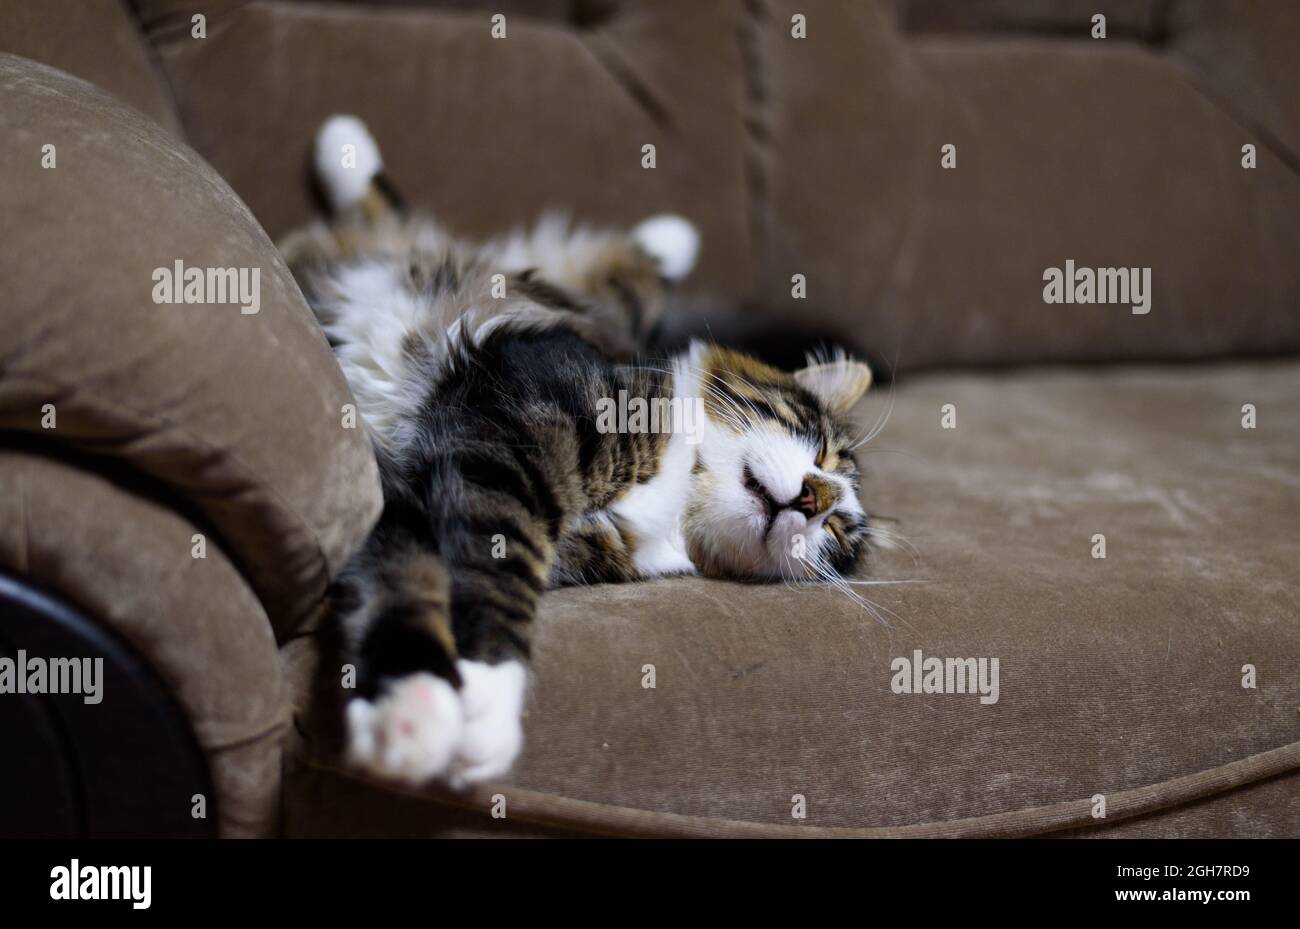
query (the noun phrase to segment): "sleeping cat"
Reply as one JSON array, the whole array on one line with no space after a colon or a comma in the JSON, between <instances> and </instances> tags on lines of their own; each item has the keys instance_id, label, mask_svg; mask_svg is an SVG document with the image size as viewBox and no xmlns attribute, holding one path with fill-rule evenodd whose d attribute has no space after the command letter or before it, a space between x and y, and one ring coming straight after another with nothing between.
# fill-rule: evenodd
<instances>
[{"instance_id":1,"label":"sleeping cat","mask_svg":"<svg viewBox=\"0 0 1300 929\"><path fill-rule=\"evenodd\" d=\"M531 627L540 597L548 587L689 574L744 580L836 580L856 567L868 532L849 435L840 419L872 382L868 366L837 354L789 375L724 348L699 343L658 365L633 359L663 311L666 289L692 270L698 235L685 219L660 215L626 231L592 230L551 216L532 229L476 245L454 238L432 219L405 211L385 177L377 145L355 117L332 117L316 137L316 166L333 215L287 237L281 249L331 343L356 398L380 464L385 506L379 524L340 578L342 628L358 685L347 707L348 751L352 763L374 774L414 784L439 779L456 787L504 775L519 751ZM618 397L680 401L657 429L611 429L597 408Z\"/></svg>"}]
</instances>

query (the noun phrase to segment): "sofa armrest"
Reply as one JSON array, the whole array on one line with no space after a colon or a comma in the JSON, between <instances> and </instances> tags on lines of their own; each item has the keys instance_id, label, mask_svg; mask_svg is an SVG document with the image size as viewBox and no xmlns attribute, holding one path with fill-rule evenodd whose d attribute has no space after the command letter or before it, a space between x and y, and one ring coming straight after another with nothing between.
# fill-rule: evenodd
<instances>
[{"instance_id":1,"label":"sofa armrest","mask_svg":"<svg viewBox=\"0 0 1300 929\"><path fill-rule=\"evenodd\" d=\"M19 694L13 672L0 669L0 699L4 712L26 715L24 749L78 762L49 769L45 786L64 799L50 811L49 829L59 834L132 836L214 829L227 836L267 835L277 829L282 745L291 720L279 649L259 600L219 546L195 547L194 537L203 533L154 482L87 456L73 458L50 455L35 444L0 435L0 574L10 579L0 603L0 654L45 664L45 682ZM103 658L102 679L83 666L80 690L54 694L54 661ZM0 835L33 834L33 824L15 824L2 798L26 796L20 784L0 792ZM8 743L3 781L40 767L40 758L19 761L16 747ZM132 769L140 794L128 792L105 808L102 794ZM60 737L42 752L35 728L43 717ZM202 753L197 771L184 731ZM199 783L204 766L211 780L210 790ZM22 590L48 595L37 601ZM184 719L166 707L174 701Z\"/></svg>"},{"instance_id":2,"label":"sofa armrest","mask_svg":"<svg viewBox=\"0 0 1300 929\"><path fill-rule=\"evenodd\" d=\"M83 81L19 57L0 55L0 86L5 87L0 130L11 141L0 153L0 215L5 217L5 246L0 251L0 278L6 282L6 299L0 307L0 431L26 436L56 454L84 454L143 477L176 499L231 560L252 589L281 640L316 612L329 582L369 529L381 507L377 470L367 437L343 412L353 398L322 333L273 245L236 195L200 158L157 124Z\"/></svg>"}]
</instances>

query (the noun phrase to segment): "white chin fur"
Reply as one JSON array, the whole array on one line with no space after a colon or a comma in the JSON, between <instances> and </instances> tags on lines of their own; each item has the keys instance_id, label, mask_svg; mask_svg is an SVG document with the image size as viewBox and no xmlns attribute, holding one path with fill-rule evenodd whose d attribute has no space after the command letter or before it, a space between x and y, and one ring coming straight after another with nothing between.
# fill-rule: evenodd
<instances>
[{"instance_id":1,"label":"white chin fur","mask_svg":"<svg viewBox=\"0 0 1300 929\"><path fill-rule=\"evenodd\" d=\"M678 281L686 277L694 267L699 253L700 237L694 225L680 216L669 214L661 214L642 221L632 231L633 238L644 250L658 261L661 273L670 280Z\"/></svg>"},{"instance_id":2,"label":"white chin fur","mask_svg":"<svg viewBox=\"0 0 1300 929\"><path fill-rule=\"evenodd\" d=\"M355 116L335 115L326 120L317 134L315 150L315 167L333 207L337 210L360 201L366 195L373 177L382 171L382 162L377 144L363 122Z\"/></svg>"}]
</instances>

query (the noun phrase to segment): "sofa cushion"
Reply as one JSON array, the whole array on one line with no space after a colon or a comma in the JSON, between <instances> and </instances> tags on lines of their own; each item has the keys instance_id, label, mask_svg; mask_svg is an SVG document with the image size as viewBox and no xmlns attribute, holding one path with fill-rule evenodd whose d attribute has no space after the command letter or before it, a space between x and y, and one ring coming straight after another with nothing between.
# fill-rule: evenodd
<instances>
[{"instance_id":1,"label":"sofa cushion","mask_svg":"<svg viewBox=\"0 0 1300 929\"><path fill-rule=\"evenodd\" d=\"M412 203L433 209L464 233L489 234L555 205L602 222L628 223L667 208L690 215L703 229L702 265L688 283L696 307L746 305L770 320L828 332L903 368L1034 361L1190 359L1300 351L1300 274L1284 247L1300 235L1300 187L1292 113L1296 76L1287 53L1299 23L1294 3L1128 1L1108 7L1108 38L1090 39L1091 7L1080 0L1046 5L1025 0L901 0L683 4L637 2L503 6L491 0L336 0L330 3L224 0L209 12L217 27L203 41L170 26L191 14L181 0L138 0L194 142L277 237L314 211L305 167L316 126L331 112L354 111L372 123L395 180ZM1135 316L1124 306L1047 307L1042 274L1071 260L1079 267L1151 268L1151 314ZM640 168L640 145L658 145L658 168ZM508 38L491 38L490 16L506 11ZM957 146L957 168L941 166L941 145ZM1256 145L1258 167L1243 170L1241 148ZM790 35L794 16L805 17L806 38Z\"/></svg>"},{"instance_id":2,"label":"sofa cushion","mask_svg":"<svg viewBox=\"0 0 1300 929\"><path fill-rule=\"evenodd\" d=\"M891 0L902 27L909 32L957 33L983 35L994 33L1024 33L1034 35L1064 35L1080 29L1080 23L1091 29L1091 18L1098 13L1105 13L1108 37L1154 36L1158 34L1162 24L1163 5L1156 0L1113 0L1101 8L1091 0L1054 0L1050 5L1034 0Z\"/></svg>"},{"instance_id":3,"label":"sofa cushion","mask_svg":"<svg viewBox=\"0 0 1300 929\"><path fill-rule=\"evenodd\" d=\"M699 224L705 246L694 284L732 294L743 293L752 279L742 132L741 56L733 3L695 4L686 16L672 6L648 2L622 3L610 16L587 22L555 22L552 5L528 5L531 15L508 13L506 39L493 39L491 16L502 9L490 3L384 4L271 2L221 6L211 16L207 40L164 29L157 47L195 147L238 191L274 238L318 214L307 172L314 135L328 115L354 112L367 122L383 151L387 172L409 202L432 210L459 233L481 237L533 219L545 208L560 208L592 222L630 223L663 211L681 212ZM655 168L642 167L642 146L656 145ZM171 0L150 0L153 16L177 5Z\"/></svg>"},{"instance_id":4,"label":"sofa cushion","mask_svg":"<svg viewBox=\"0 0 1300 929\"><path fill-rule=\"evenodd\" d=\"M1300 351L1300 268L1286 256L1287 244L1300 237L1300 182L1294 153L1274 141L1279 124L1295 86L1269 35L1240 23L1278 23L1277 35L1295 36L1281 15L1241 14L1230 49L1184 23L1189 50L1218 61L1214 94L1182 58L1124 37L1091 40L1086 16L1072 30L1009 35L1001 30L958 37L899 31L878 5L813 1L773 3L757 54L768 90L763 119L771 135L756 301L781 320L820 320L862 350L897 359L901 368L1012 362L1184 359ZM1070 260L1079 268L1150 268L1150 313L1134 316L1127 304L1047 305L1043 273ZM1016 9L1030 4L918 4L920 10ZM809 17L807 39L791 40L788 25L796 10ZM1257 168L1242 168L1242 145L1257 147ZM942 165L942 146L955 145L955 168ZM795 273L807 280L804 296L791 294ZM1264 63L1249 65L1259 48Z\"/></svg>"},{"instance_id":5,"label":"sofa cushion","mask_svg":"<svg viewBox=\"0 0 1300 929\"><path fill-rule=\"evenodd\" d=\"M94 454L146 476L194 511L243 573L282 636L318 607L328 583L377 517L381 502L374 456L362 428L348 428L349 389L318 326L277 252L235 193L196 155L154 122L86 83L25 59L0 55L0 85L6 89L0 129L11 142L0 149L0 210L6 230L0 273L8 288L0 313L0 429L25 434L54 450ZM248 287L241 298L208 285L188 294L177 285L195 270L212 286L214 269L233 269Z\"/></svg>"},{"instance_id":6,"label":"sofa cushion","mask_svg":"<svg viewBox=\"0 0 1300 929\"><path fill-rule=\"evenodd\" d=\"M124 0L102 0L96 3L34 2L27 0L0 0L0 52L26 57L60 69L95 84L141 110L178 135L182 130L164 79L151 58L151 50Z\"/></svg>"},{"instance_id":7,"label":"sofa cushion","mask_svg":"<svg viewBox=\"0 0 1300 929\"><path fill-rule=\"evenodd\" d=\"M1295 171L1300 157L1300 96L1295 91L1300 82L1300 62L1294 51L1300 36L1300 6L1288 0L1186 0L1169 6L1168 44L1176 55L1191 68L1201 89L1251 132L1252 141L1284 157Z\"/></svg>"},{"instance_id":8,"label":"sofa cushion","mask_svg":"<svg viewBox=\"0 0 1300 929\"><path fill-rule=\"evenodd\" d=\"M842 592L685 579L557 591L543 599L523 754L511 779L458 797L437 791L398 794L342 771L330 753L339 711L337 662L329 657L311 689L312 650L306 640L285 651L309 741L295 748L288 829L308 834L545 829L685 835L782 835L794 830L847 829L870 835L1011 835L1125 825L1126 834L1186 833L1196 813L1155 814L1300 770L1299 534L1300 362L1270 364L936 375L903 382L883 432L864 448L864 505L906 542L874 556L869 579L912 582L853 588L874 606L865 611ZM998 659L997 702L973 693L895 693L896 659L913 657ZM1255 789L1214 809L1221 835L1296 835L1300 812L1293 773L1290 790ZM886 388L858 409L864 431L891 403ZM507 796L507 822L483 815L498 792ZM1242 428L1244 403L1254 405L1257 428ZM806 800L806 819L792 819L793 796ZM955 428L943 428L944 404L954 404ZM642 686L652 664L656 686Z\"/></svg>"}]
</instances>

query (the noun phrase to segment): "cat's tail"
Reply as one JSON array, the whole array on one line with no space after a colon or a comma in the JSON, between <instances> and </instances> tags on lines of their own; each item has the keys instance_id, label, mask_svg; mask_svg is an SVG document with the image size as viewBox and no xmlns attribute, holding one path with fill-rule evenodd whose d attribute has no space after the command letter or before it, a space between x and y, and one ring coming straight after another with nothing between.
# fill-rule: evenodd
<instances>
[{"instance_id":1,"label":"cat's tail","mask_svg":"<svg viewBox=\"0 0 1300 929\"><path fill-rule=\"evenodd\" d=\"M339 214L358 209L371 219L391 211L404 212L403 200L386 176L378 145L364 123L353 115L333 115L323 123L316 136L314 159L316 173L334 214Z\"/></svg>"}]
</instances>

